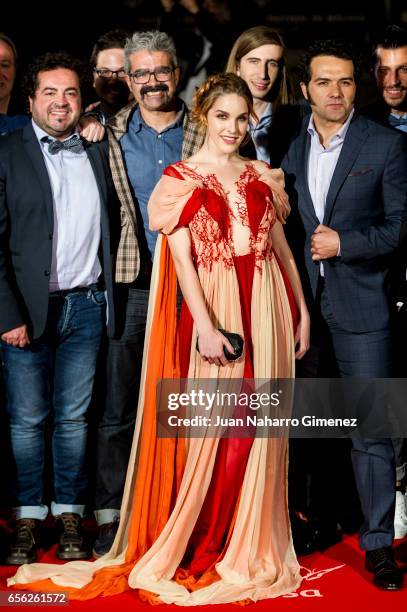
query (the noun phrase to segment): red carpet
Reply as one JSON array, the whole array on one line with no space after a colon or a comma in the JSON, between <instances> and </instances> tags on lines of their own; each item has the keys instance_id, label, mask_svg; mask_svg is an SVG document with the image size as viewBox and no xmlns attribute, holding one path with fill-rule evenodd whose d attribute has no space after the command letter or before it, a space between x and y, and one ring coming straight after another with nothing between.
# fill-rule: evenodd
<instances>
[{"instance_id":1,"label":"red carpet","mask_svg":"<svg viewBox=\"0 0 407 612\"><path fill-rule=\"evenodd\" d=\"M374 587L371 582L371 576L364 569L364 558L358 547L356 536L346 536L342 542L322 553L318 553L299 559L307 575L298 592L272 600L263 601L248 607L259 612L265 612L271 609L276 612L294 611L303 612L325 611L334 612L404 612L407 608L407 575L404 589L397 592L385 592ZM135 592L128 592L122 595L83 602L71 602L64 609L83 611L92 611L119 610L123 612L151 611L152 607L141 602ZM0 590L6 590L6 578L13 574L13 567L0 567ZM397 559L407 562L407 539L396 546ZM41 556L41 560L55 562L55 546ZM230 605L216 606L216 610L237 610L236 606ZM179 606L166 606L163 610L170 608L181 611ZM46 606L37 606L38 609Z\"/></svg>"}]
</instances>

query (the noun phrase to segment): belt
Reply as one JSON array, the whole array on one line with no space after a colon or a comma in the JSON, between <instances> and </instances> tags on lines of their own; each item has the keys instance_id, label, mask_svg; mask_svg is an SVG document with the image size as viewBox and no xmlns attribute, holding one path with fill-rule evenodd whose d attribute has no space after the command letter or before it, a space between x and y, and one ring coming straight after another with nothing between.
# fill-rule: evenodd
<instances>
[{"instance_id":1,"label":"belt","mask_svg":"<svg viewBox=\"0 0 407 612\"><path fill-rule=\"evenodd\" d=\"M60 290L48 293L50 298L64 298L71 294L80 293L97 290L103 290L102 284L98 283L94 283L90 285L85 287L79 286L64 290Z\"/></svg>"}]
</instances>

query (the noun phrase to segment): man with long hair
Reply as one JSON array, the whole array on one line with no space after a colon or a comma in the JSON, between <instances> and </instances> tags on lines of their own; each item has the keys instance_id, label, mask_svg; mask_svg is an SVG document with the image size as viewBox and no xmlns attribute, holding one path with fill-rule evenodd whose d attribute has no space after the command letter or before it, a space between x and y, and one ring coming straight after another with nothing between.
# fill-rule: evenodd
<instances>
[{"instance_id":1,"label":"man with long hair","mask_svg":"<svg viewBox=\"0 0 407 612\"><path fill-rule=\"evenodd\" d=\"M292 139L299 128L301 116L300 107L294 105L294 98L288 71L285 44L280 34L275 30L267 26L260 25L245 30L236 40L230 52L226 66L226 71L235 73L245 80L252 94L254 102L254 109L257 116L257 122L251 118L249 129L250 137L241 151L243 155L263 160L275 167L279 166L287 150Z\"/></svg>"}]
</instances>

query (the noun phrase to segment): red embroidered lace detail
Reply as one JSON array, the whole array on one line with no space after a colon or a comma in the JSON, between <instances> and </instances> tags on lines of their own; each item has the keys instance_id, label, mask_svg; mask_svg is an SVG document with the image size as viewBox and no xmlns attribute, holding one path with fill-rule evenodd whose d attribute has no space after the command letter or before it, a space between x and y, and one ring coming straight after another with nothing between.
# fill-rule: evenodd
<instances>
[{"instance_id":1,"label":"red embroidered lace detail","mask_svg":"<svg viewBox=\"0 0 407 612\"><path fill-rule=\"evenodd\" d=\"M234 268L233 257L236 256L233 239L233 229L232 220L249 229L248 252L255 254L256 267L260 268L260 261L272 258L272 248L269 234L276 220L276 214L272 201L272 194L268 186L258 179L260 175L252 163L248 162L236 183L238 197L236 201L229 203L228 194L214 173L203 176L183 162L178 162L173 165L180 169L184 177L202 183L202 188L196 190L186 205L182 216L188 223L192 238L194 258L198 267L202 266L210 270L214 262L222 262L227 269Z\"/></svg>"}]
</instances>

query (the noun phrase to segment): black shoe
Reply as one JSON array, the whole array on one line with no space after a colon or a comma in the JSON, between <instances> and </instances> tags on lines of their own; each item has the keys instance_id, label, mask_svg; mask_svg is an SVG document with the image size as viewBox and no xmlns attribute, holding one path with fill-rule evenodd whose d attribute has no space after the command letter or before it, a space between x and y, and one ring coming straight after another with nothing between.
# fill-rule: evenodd
<instances>
[{"instance_id":1,"label":"black shoe","mask_svg":"<svg viewBox=\"0 0 407 612\"><path fill-rule=\"evenodd\" d=\"M86 559L90 557L91 553L89 544L83 535L81 526L82 520L80 516L74 513L65 512L57 517L57 523L61 529L62 533L59 539L59 545L56 552L56 556L62 560L73 560Z\"/></svg>"},{"instance_id":2,"label":"black shoe","mask_svg":"<svg viewBox=\"0 0 407 612\"><path fill-rule=\"evenodd\" d=\"M20 565L28 563L32 563L36 561L37 551L39 544L39 521L35 519L23 518L17 520L11 543L5 561L5 565Z\"/></svg>"},{"instance_id":3,"label":"black shoe","mask_svg":"<svg viewBox=\"0 0 407 612\"><path fill-rule=\"evenodd\" d=\"M314 536L316 547L318 551L323 551L330 547L335 545L342 541L342 532L338 529L337 525L330 521L320 521L315 523L314 528Z\"/></svg>"},{"instance_id":4,"label":"black shoe","mask_svg":"<svg viewBox=\"0 0 407 612\"><path fill-rule=\"evenodd\" d=\"M5 531L0 526L0 565L4 565L5 564L5 560L9 550L9 538Z\"/></svg>"},{"instance_id":5,"label":"black shoe","mask_svg":"<svg viewBox=\"0 0 407 612\"><path fill-rule=\"evenodd\" d=\"M118 528L119 524L119 520L118 518L113 521L108 523L102 524L99 528L99 533L94 545L93 552L94 557L98 558L102 556L107 553L110 549L112 545L116 535Z\"/></svg>"},{"instance_id":6,"label":"black shoe","mask_svg":"<svg viewBox=\"0 0 407 612\"><path fill-rule=\"evenodd\" d=\"M366 555L365 564L366 570L374 574L373 581L374 584L379 587L386 590L397 590L401 589L403 582L403 574L397 565L394 556L393 551L391 547L386 547L368 551L366 551Z\"/></svg>"},{"instance_id":7,"label":"black shoe","mask_svg":"<svg viewBox=\"0 0 407 612\"><path fill-rule=\"evenodd\" d=\"M313 529L309 520L302 512L294 511L290 513L291 529L292 533L294 548L297 555L303 556L311 554L317 550Z\"/></svg>"}]
</instances>

